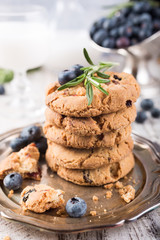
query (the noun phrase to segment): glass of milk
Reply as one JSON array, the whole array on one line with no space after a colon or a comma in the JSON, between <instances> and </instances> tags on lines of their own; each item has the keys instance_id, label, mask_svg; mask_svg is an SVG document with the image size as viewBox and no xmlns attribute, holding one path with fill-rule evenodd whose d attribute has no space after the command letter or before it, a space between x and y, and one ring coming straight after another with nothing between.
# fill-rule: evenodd
<instances>
[{"instance_id":1,"label":"glass of milk","mask_svg":"<svg viewBox=\"0 0 160 240\"><path fill-rule=\"evenodd\" d=\"M10 112L10 116L13 114L17 114L20 116L28 116L32 111L32 116L39 110L38 106L34 101L31 95L31 89L33 93L33 88L31 84L26 75L27 70L36 68L42 66L45 62L48 56L49 51L48 46L49 34L48 27L47 14L45 8L35 5L20 5L0 7L0 67L3 68L10 69L14 71L14 79L8 88L8 95L10 98L6 110ZM39 94L37 93L35 88L33 95Z\"/></svg>"}]
</instances>

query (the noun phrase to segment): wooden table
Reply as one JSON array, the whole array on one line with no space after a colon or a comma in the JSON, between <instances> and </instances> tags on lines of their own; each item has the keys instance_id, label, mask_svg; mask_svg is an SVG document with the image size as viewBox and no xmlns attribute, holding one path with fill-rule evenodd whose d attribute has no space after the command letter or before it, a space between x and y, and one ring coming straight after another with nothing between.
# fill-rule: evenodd
<instances>
[{"instance_id":1,"label":"wooden table","mask_svg":"<svg viewBox=\"0 0 160 240\"><path fill-rule=\"evenodd\" d=\"M126 224L122 227L100 231L94 231L85 233L61 235L61 234L48 233L36 230L22 224L8 221L4 219L0 218L0 240L7 235L11 237L11 240L49 240L53 239L58 240L86 240L84 239L93 240L101 240L99 239L108 240L118 240L116 239L125 240L156 240L160 239L160 208L150 213L147 214L140 219L135 222ZM133 123L133 130L137 132L141 135L147 137L152 140L160 143L160 119L154 120L149 117L145 124L141 125ZM24 119L21 121L16 121L12 119L7 119L1 115L0 118L0 133L12 128L15 127L24 125ZM49 82L53 80L53 76L51 72L45 71L44 70L37 73L33 73L33 77L34 81L38 81L37 84L47 85ZM26 122L27 124L31 122L37 121L39 119L29 120L27 118ZM155 100L157 106L160 107L160 98ZM42 84L42 79L46 82Z\"/></svg>"}]
</instances>

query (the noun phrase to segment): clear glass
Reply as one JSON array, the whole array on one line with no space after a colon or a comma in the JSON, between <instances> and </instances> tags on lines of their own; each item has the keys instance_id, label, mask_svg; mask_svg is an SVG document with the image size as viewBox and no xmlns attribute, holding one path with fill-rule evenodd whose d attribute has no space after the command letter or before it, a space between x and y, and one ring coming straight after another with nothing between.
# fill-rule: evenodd
<instances>
[{"instance_id":1,"label":"clear glass","mask_svg":"<svg viewBox=\"0 0 160 240\"><path fill-rule=\"evenodd\" d=\"M26 75L27 70L32 69L39 67L43 65L47 59L49 51L48 47L49 35L47 16L45 8L35 5L29 4L31 5L26 5L6 6L0 7L0 64L1 68L10 69L14 71L14 78L11 83L7 90L7 95L8 97L5 103L7 105L6 108L5 114L11 116L25 117L30 115L31 112L33 117L35 115L40 111L37 101L36 103L32 98L31 93L32 86Z\"/></svg>"}]
</instances>

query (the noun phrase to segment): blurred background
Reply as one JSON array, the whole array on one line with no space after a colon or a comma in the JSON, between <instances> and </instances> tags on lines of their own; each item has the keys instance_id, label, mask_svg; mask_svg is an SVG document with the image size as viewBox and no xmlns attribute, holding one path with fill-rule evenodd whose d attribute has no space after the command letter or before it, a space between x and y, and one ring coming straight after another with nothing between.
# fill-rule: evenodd
<instances>
[{"instance_id":1,"label":"blurred background","mask_svg":"<svg viewBox=\"0 0 160 240\"><path fill-rule=\"evenodd\" d=\"M26 124L44 120L45 96L45 90L47 85L51 82L56 81L58 77L58 73L65 69L69 69L72 65L79 64L86 66L86 62L83 56L83 47L87 49L91 57L96 64L100 61L112 61L121 63L116 69L118 71L125 71L134 74L141 86L141 97L137 104L138 111L143 112L140 116L139 122L134 124L133 129L145 136L149 135L156 141L160 141L159 132L160 134L160 44L160 12L159 1L153 1L148 7L148 1L141 1L145 6L137 5L137 8L134 7L135 1L109 0L39 0L28 0L18 1L0 0L0 107L1 111L0 118L0 133L12 128L24 126ZM142 100L150 98L154 106L153 113L142 108L141 104ZM119 5L121 10L117 12Z\"/></svg>"}]
</instances>

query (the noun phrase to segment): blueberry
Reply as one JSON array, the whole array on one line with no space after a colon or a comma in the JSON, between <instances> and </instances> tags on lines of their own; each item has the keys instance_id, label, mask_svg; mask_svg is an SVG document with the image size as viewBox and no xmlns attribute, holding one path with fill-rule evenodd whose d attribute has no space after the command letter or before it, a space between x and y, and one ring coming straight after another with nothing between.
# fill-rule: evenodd
<instances>
[{"instance_id":1,"label":"blueberry","mask_svg":"<svg viewBox=\"0 0 160 240\"><path fill-rule=\"evenodd\" d=\"M22 176L18 173L14 172L9 174L4 178L3 182L4 186L10 190L16 190L20 188L22 184L23 178L22 180Z\"/></svg>"},{"instance_id":2,"label":"blueberry","mask_svg":"<svg viewBox=\"0 0 160 240\"><path fill-rule=\"evenodd\" d=\"M71 67L71 71L74 71L77 77L82 74L85 72L83 70L79 70L84 67L84 66L77 64Z\"/></svg>"},{"instance_id":3,"label":"blueberry","mask_svg":"<svg viewBox=\"0 0 160 240\"><path fill-rule=\"evenodd\" d=\"M126 17L125 17L121 14L119 14L115 16L115 27L123 24L126 22Z\"/></svg>"},{"instance_id":4,"label":"blueberry","mask_svg":"<svg viewBox=\"0 0 160 240\"><path fill-rule=\"evenodd\" d=\"M65 71L60 72L58 78L58 82L59 80L60 85L62 85L76 78L77 77L75 71L67 70L63 70Z\"/></svg>"},{"instance_id":5,"label":"blueberry","mask_svg":"<svg viewBox=\"0 0 160 240\"><path fill-rule=\"evenodd\" d=\"M116 44L117 48L125 48L129 46L130 44L130 42L128 38L126 37L121 37L117 39Z\"/></svg>"},{"instance_id":6,"label":"blueberry","mask_svg":"<svg viewBox=\"0 0 160 240\"><path fill-rule=\"evenodd\" d=\"M90 34L91 38L92 38L94 34L97 30L97 28L95 24L93 24L90 29Z\"/></svg>"},{"instance_id":7,"label":"blueberry","mask_svg":"<svg viewBox=\"0 0 160 240\"><path fill-rule=\"evenodd\" d=\"M0 95L4 95L5 93L5 89L3 85L0 85Z\"/></svg>"},{"instance_id":8,"label":"blueberry","mask_svg":"<svg viewBox=\"0 0 160 240\"><path fill-rule=\"evenodd\" d=\"M95 41L98 45L102 45L101 44L103 41L107 36L107 34L105 30L103 29L101 29L97 31L93 36L93 37L94 43Z\"/></svg>"},{"instance_id":9,"label":"blueberry","mask_svg":"<svg viewBox=\"0 0 160 240\"><path fill-rule=\"evenodd\" d=\"M156 7L157 8L153 8L152 11L152 16L155 18L160 18L160 8Z\"/></svg>"},{"instance_id":10,"label":"blueberry","mask_svg":"<svg viewBox=\"0 0 160 240\"><path fill-rule=\"evenodd\" d=\"M10 146L14 152L16 152L25 147L26 145L27 147L28 142L28 138L24 137L25 138L20 137L16 138L12 140L11 139Z\"/></svg>"},{"instance_id":11,"label":"blueberry","mask_svg":"<svg viewBox=\"0 0 160 240\"><path fill-rule=\"evenodd\" d=\"M141 23L141 19L139 15L136 15L132 20L133 24L136 25L140 24Z\"/></svg>"},{"instance_id":12,"label":"blueberry","mask_svg":"<svg viewBox=\"0 0 160 240\"><path fill-rule=\"evenodd\" d=\"M133 28L131 26L127 26L125 30L125 36L130 38L133 34Z\"/></svg>"},{"instance_id":13,"label":"blueberry","mask_svg":"<svg viewBox=\"0 0 160 240\"><path fill-rule=\"evenodd\" d=\"M47 143L47 139L45 137L41 136L38 141L35 142L36 146L38 149L40 153L45 154L46 151L48 146Z\"/></svg>"},{"instance_id":14,"label":"blueberry","mask_svg":"<svg viewBox=\"0 0 160 240\"><path fill-rule=\"evenodd\" d=\"M142 28L140 29L143 29L147 31L148 29L152 30L153 26L154 25L150 22L145 21L147 22L143 22L140 27Z\"/></svg>"},{"instance_id":15,"label":"blueberry","mask_svg":"<svg viewBox=\"0 0 160 240\"><path fill-rule=\"evenodd\" d=\"M106 48L115 48L115 42L114 38L107 38L102 42L102 46Z\"/></svg>"},{"instance_id":16,"label":"blueberry","mask_svg":"<svg viewBox=\"0 0 160 240\"><path fill-rule=\"evenodd\" d=\"M70 199L69 199L67 203L66 204L66 210L69 216L72 217L78 218L83 216L86 212L87 208L87 206L86 202L82 199L78 197L74 197Z\"/></svg>"},{"instance_id":17,"label":"blueberry","mask_svg":"<svg viewBox=\"0 0 160 240\"><path fill-rule=\"evenodd\" d=\"M140 21L143 22L151 22L152 19L150 14L146 13L143 13L140 17Z\"/></svg>"},{"instance_id":18,"label":"blueberry","mask_svg":"<svg viewBox=\"0 0 160 240\"><path fill-rule=\"evenodd\" d=\"M141 104L140 104L142 109L146 111L151 110L153 108L154 104L152 100L150 99L145 99L143 100L142 100Z\"/></svg>"},{"instance_id":19,"label":"blueberry","mask_svg":"<svg viewBox=\"0 0 160 240\"><path fill-rule=\"evenodd\" d=\"M103 23L102 28L107 31L109 30L109 25L110 21L107 17Z\"/></svg>"},{"instance_id":20,"label":"blueberry","mask_svg":"<svg viewBox=\"0 0 160 240\"><path fill-rule=\"evenodd\" d=\"M127 8L122 8L120 12L120 14L126 17L127 17L131 10L131 8L129 7L125 7Z\"/></svg>"},{"instance_id":21,"label":"blueberry","mask_svg":"<svg viewBox=\"0 0 160 240\"><path fill-rule=\"evenodd\" d=\"M150 4L146 3L148 2L142 1L140 2L135 3L135 5L133 7L133 12L138 13L140 13L147 12L151 10L151 8Z\"/></svg>"},{"instance_id":22,"label":"blueberry","mask_svg":"<svg viewBox=\"0 0 160 240\"><path fill-rule=\"evenodd\" d=\"M100 29L101 27L102 29L103 24L106 19L106 17L103 17L99 19L96 23L96 27Z\"/></svg>"},{"instance_id":23,"label":"blueberry","mask_svg":"<svg viewBox=\"0 0 160 240\"><path fill-rule=\"evenodd\" d=\"M120 36L124 36L126 28L126 27L127 26L123 25L119 27L118 30L118 35Z\"/></svg>"},{"instance_id":24,"label":"blueberry","mask_svg":"<svg viewBox=\"0 0 160 240\"><path fill-rule=\"evenodd\" d=\"M133 26L133 19L137 17L137 16L138 15L133 12L131 12L128 16L126 24L129 26Z\"/></svg>"},{"instance_id":25,"label":"blueberry","mask_svg":"<svg viewBox=\"0 0 160 240\"><path fill-rule=\"evenodd\" d=\"M136 37L139 35L140 29L139 27L135 26L133 28L133 36L137 36Z\"/></svg>"},{"instance_id":26,"label":"blueberry","mask_svg":"<svg viewBox=\"0 0 160 240\"><path fill-rule=\"evenodd\" d=\"M117 25L121 22L118 21L118 17L115 16L113 17L109 20L109 29L111 29L117 26L119 26Z\"/></svg>"},{"instance_id":27,"label":"blueberry","mask_svg":"<svg viewBox=\"0 0 160 240\"><path fill-rule=\"evenodd\" d=\"M150 29L146 30L145 29L141 29L138 36L141 41L151 36L152 35L152 31Z\"/></svg>"},{"instance_id":28,"label":"blueberry","mask_svg":"<svg viewBox=\"0 0 160 240\"><path fill-rule=\"evenodd\" d=\"M138 123L142 123L145 122L146 118L147 120L147 116L145 112L141 111L142 112L137 112L137 116L135 121Z\"/></svg>"},{"instance_id":29,"label":"blueberry","mask_svg":"<svg viewBox=\"0 0 160 240\"><path fill-rule=\"evenodd\" d=\"M139 41L135 38L133 38L130 40L131 44L132 45L136 45L138 42Z\"/></svg>"},{"instance_id":30,"label":"blueberry","mask_svg":"<svg viewBox=\"0 0 160 240\"><path fill-rule=\"evenodd\" d=\"M153 27L155 31L156 31L160 30L160 19L155 19L153 22Z\"/></svg>"},{"instance_id":31,"label":"blueberry","mask_svg":"<svg viewBox=\"0 0 160 240\"><path fill-rule=\"evenodd\" d=\"M114 38L117 38L119 34L118 32L118 28L114 28L110 30L109 35Z\"/></svg>"},{"instance_id":32,"label":"blueberry","mask_svg":"<svg viewBox=\"0 0 160 240\"><path fill-rule=\"evenodd\" d=\"M160 110L156 108L154 108L151 110L151 114L153 118L159 118L160 116Z\"/></svg>"},{"instance_id":33,"label":"blueberry","mask_svg":"<svg viewBox=\"0 0 160 240\"><path fill-rule=\"evenodd\" d=\"M28 140L28 143L30 143L38 140L41 136L41 131L39 127L37 126L31 125L33 126L26 127L23 129L20 135L21 138L24 138Z\"/></svg>"}]
</instances>

